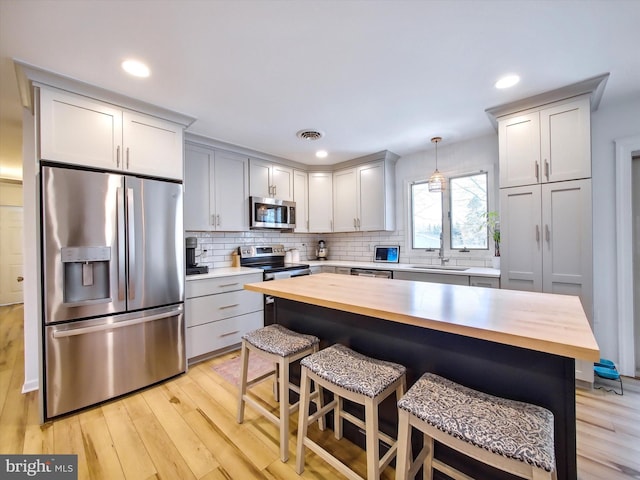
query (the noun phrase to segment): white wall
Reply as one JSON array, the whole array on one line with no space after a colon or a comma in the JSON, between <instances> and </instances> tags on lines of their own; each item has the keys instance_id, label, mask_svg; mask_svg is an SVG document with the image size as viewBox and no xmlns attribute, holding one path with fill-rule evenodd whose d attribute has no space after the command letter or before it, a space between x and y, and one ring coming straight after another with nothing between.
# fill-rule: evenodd
<instances>
[{"instance_id":1,"label":"white wall","mask_svg":"<svg viewBox=\"0 0 640 480\"><path fill-rule=\"evenodd\" d=\"M640 134L640 92L636 99L627 99L622 102L607 104L605 95L598 111L592 114L592 162L593 194L594 302L594 332L601 351L601 356L619 363L618 344L616 279L617 275L616 263L615 188L615 139Z\"/></svg>"},{"instance_id":2,"label":"white wall","mask_svg":"<svg viewBox=\"0 0 640 480\"><path fill-rule=\"evenodd\" d=\"M0 177L0 205L9 206L23 206L23 191L22 184L14 182L4 180Z\"/></svg>"}]
</instances>

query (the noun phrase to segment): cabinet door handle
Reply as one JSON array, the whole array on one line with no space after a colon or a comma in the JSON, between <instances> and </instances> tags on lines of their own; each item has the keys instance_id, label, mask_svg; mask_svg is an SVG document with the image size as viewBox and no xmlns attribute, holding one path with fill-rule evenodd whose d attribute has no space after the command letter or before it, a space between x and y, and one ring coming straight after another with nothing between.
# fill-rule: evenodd
<instances>
[{"instance_id":1,"label":"cabinet door handle","mask_svg":"<svg viewBox=\"0 0 640 480\"><path fill-rule=\"evenodd\" d=\"M220 337L225 337L237 334L239 333L239 330L237 330L235 331L230 332L223 334L221 334Z\"/></svg>"},{"instance_id":2,"label":"cabinet door handle","mask_svg":"<svg viewBox=\"0 0 640 480\"><path fill-rule=\"evenodd\" d=\"M120 168L120 147L118 144L117 149L116 156L117 168Z\"/></svg>"},{"instance_id":3,"label":"cabinet door handle","mask_svg":"<svg viewBox=\"0 0 640 480\"><path fill-rule=\"evenodd\" d=\"M234 308L239 306L239 304L231 304L233 305L228 305L219 307L219 309L223 310L224 309Z\"/></svg>"},{"instance_id":4,"label":"cabinet door handle","mask_svg":"<svg viewBox=\"0 0 640 480\"><path fill-rule=\"evenodd\" d=\"M277 187L275 184L273 187L273 196L275 197L277 194Z\"/></svg>"},{"instance_id":5,"label":"cabinet door handle","mask_svg":"<svg viewBox=\"0 0 640 480\"><path fill-rule=\"evenodd\" d=\"M359 218L357 220L357 226L359 230L361 226L361 222Z\"/></svg>"},{"instance_id":6,"label":"cabinet door handle","mask_svg":"<svg viewBox=\"0 0 640 480\"><path fill-rule=\"evenodd\" d=\"M545 161L545 175L547 179L547 182L549 179L549 162L546 158Z\"/></svg>"},{"instance_id":7,"label":"cabinet door handle","mask_svg":"<svg viewBox=\"0 0 640 480\"><path fill-rule=\"evenodd\" d=\"M235 282L237 283L224 284L218 285L218 288L224 288L239 285L239 283Z\"/></svg>"},{"instance_id":8,"label":"cabinet door handle","mask_svg":"<svg viewBox=\"0 0 640 480\"><path fill-rule=\"evenodd\" d=\"M215 225L216 223L216 216L217 215L213 214L211 216L211 225Z\"/></svg>"},{"instance_id":9,"label":"cabinet door handle","mask_svg":"<svg viewBox=\"0 0 640 480\"><path fill-rule=\"evenodd\" d=\"M353 223L354 229L357 229L357 221L355 217L353 220Z\"/></svg>"},{"instance_id":10,"label":"cabinet door handle","mask_svg":"<svg viewBox=\"0 0 640 480\"><path fill-rule=\"evenodd\" d=\"M536 224L536 242L539 242L540 240L540 226Z\"/></svg>"},{"instance_id":11,"label":"cabinet door handle","mask_svg":"<svg viewBox=\"0 0 640 480\"><path fill-rule=\"evenodd\" d=\"M216 225L219 226L220 226L220 216L218 213L216 216Z\"/></svg>"},{"instance_id":12,"label":"cabinet door handle","mask_svg":"<svg viewBox=\"0 0 640 480\"><path fill-rule=\"evenodd\" d=\"M550 230L548 224L545 224L545 239L548 244L550 241Z\"/></svg>"},{"instance_id":13,"label":"cabinet door handle","mask_svg":"<svg viewBox=\"0 0 640 480\"><path fill-rule=\"evenodd\" d=\"M129 147L127 147L126 152L126 168L128 171L129 167Z\"/></svg>"},{"instance_id":14,"label":"cabinet door handle","mask_svg":"<svg viewBox=\"0 0 640 480\"><path fill-rule=\"evenodd\" d=\"M536 181L539 181L539 163L537 160L535 163L535 173Z\"/></svg>"}]
</instances>

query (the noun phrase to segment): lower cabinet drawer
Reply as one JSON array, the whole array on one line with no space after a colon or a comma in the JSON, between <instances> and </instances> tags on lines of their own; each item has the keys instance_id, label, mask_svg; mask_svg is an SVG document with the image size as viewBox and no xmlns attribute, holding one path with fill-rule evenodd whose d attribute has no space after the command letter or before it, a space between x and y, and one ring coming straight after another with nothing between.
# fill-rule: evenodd
<instances>
[{"instance_id":1,"label":"lower cabinet drawer","mask_svg":"<svg viewBox=\"0 0 640 480\"><path fill-rule=\"evenodd\" d=\"M242 335L247 332L262 327L264 323L263 311L261 310L247 314L212 322L187 328L187 358L192 358L240 343Z\"/></svg>"},{"instance_id":2,"label":"lower cabinet drawer","mask_svg":"<svg viewBox=\"0 0 640 480\"><path fill-rule=\"evenodd\" d=\"M500 282L499 278L493 277L488 277L470 276L470 285L473 286L483 287L490 288L500 288Z\"/></svg>"},{"instance_id":3,"label":"lower cabinet drawer","mask_svg":"<svg viewBox=\"0 0 640 480\"><path fill-rule=\"evenodd\" d=\"M222 319L241 315L263 309L263 295L259 293L246 290L239 290L230 292L187 299L185 307L187 327L203 324Z\"/></svg>"}]
</instances>

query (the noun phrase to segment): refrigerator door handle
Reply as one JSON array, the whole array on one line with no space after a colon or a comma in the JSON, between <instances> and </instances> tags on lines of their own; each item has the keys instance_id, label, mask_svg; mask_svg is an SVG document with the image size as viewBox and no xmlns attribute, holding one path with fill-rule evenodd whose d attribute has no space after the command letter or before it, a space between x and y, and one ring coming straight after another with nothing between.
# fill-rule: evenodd
<instances>
[{"instance_id":1,"label":"refrigerator door handle","mask_svg":"<svg viewBox=\"0 0 640 480\"><path fill-rule=\"evenodd\" d=\"M134 190L131 188L127 188L127 218L129 239L128 246L128 259L129 269L128 267L129 274L127 278L127 287L129 300L135 299L135 280L131 280L136 274L136 257L135 253L136 247L135 231L134 212Z\"/></svg>"},{"instance_id":2,"label":"refrigerator door handle","mask_svg":"<svg viewBox=\"0 0 640 480\"><path fill-rule=\"evenodd\" d=\"M118 186L117 193L117 234L118 250L117 254L118 262L118 301L125 301L125 277L126 273L125 268L125 258L124 254L125 250L125 220L124 207L123 188Z\"/></svg>"},{"instance_id":3,"label":"refrigerator door handle","mask_svg":"<svg viewBox=\"0 0 640 480\"><path fill-rule=\"evenodd\" d=\"M141 317L115 323L109 323L98 325L67 330L55 331L52 334L53 338L62 338L97 332L111 329L112 330L132 326L178 315L183 311L180 309L176 309L171 311L143 317Z\"/></svg>"}]
</instances>

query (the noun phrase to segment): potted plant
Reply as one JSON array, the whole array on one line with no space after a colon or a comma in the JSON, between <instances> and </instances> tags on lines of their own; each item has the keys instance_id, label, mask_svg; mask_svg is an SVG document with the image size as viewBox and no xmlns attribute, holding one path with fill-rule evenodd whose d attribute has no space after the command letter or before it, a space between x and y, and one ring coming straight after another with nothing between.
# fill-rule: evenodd
<instances>
[{"instance_id":1,"label":"potted plant","mask_svg":"<svg viewBox=\"0 0 640 480\"><path fill-rule=\"evenodd\" d=\"M490 211L483 215L485 220L481 228L487 228L489 234L494 242L494 256L492 260L492 264L493 268L500 269L500 238L501 240L499 213L495 211Z\"/></svg>"}]
</instances>

